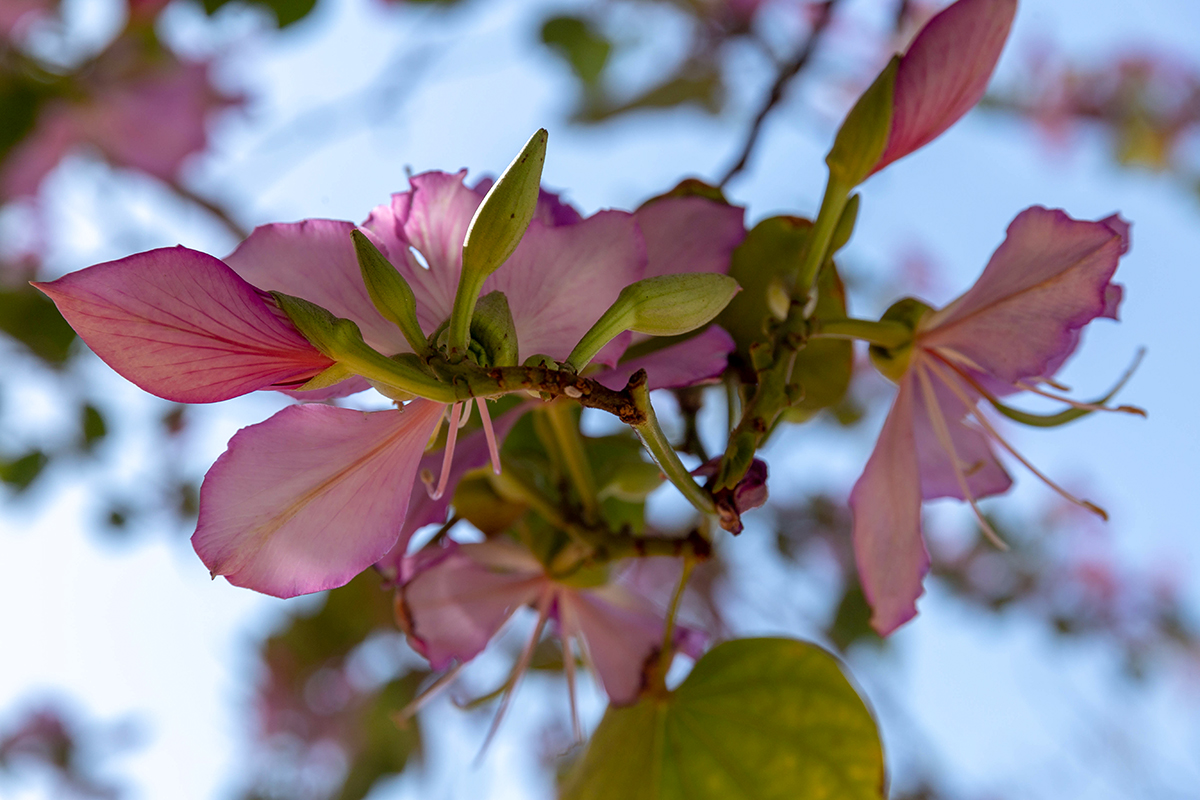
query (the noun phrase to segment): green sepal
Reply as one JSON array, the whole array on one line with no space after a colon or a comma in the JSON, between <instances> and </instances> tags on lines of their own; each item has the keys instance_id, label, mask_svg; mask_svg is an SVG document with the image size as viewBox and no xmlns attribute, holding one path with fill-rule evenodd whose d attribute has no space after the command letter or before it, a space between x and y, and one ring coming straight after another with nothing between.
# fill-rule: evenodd
<instances>
[{"instance_id":1,"label":"green sepal","mask_svg":"<svg viewBox=\"0 0 1200 800\"><path fill-rule=\"evenodd\" d=\"M308 391L324 389L334 385L353 376L352 372L344 365L340 363L336 363L319 373L304 384L295 388L295 391Z\"/></svg>"},{"instance_id":2,"label":"green sepal","mask_svg":"<svg viewBox=\"0 0 1200 800\"><path fill-rule=\"evenodd\" d=\"M401 354L393 358L380 354L365 343L358 327L353 321L337 317L327 310L304 299L277 292L270 292L279 308L286 314L297 329L317 350L345 367L349 372L416 396L447 403L462 399L453 385L445 384L421 368L420 359L411 354Z\"/></svg>"},{"instance_id":3,"label":"green sepal","mask_svg":"<svg viewBox=\"0 0 1200 800\"><path fill-rule=\"evenodd\" d=\"M608 342L626 330L656 336L672 336L695 330L713 319L724 309L740 288L734 279L719 273L700 272L657 276L638 281L622 289L617 299L576 345L566 362L577 370L582 370Z\"/></svg>"},{"instance_id":4,"label":"green sepal","mask_svg":"<svg viewBox=\"0 0 1200 800\"><path fill-rule=\"evenodd\" d=\"M897 384L907 369L912 353L913 338L909 340L896 348L885 348L879 345L871 345L868 352L872 362L879 372ZM933 310L930 306L914 298L904 298L891 305L881 317L881 321L888 321L901 323L915 333L916 329L922 318Z\"/></svg>"},{"instance_id":5,"label":"green sepal","mask_svg":"<svg viewBox=\"0 0 1200 800\"><path fill-rule=\"evenodd\" d=\"M489 190L470 221L463 244L462 269L449 325L449 340L451 360L459 359L468 345L470 323L480 291L486 278L502 265L515 250L523 237L535 213L540 191L540 180L545 158L548 133L545 129L539 129Z\"/></svg>"},{"instance_id":6,"label":"green sepal","mask_svg":"<svg viewBox=\"0 0 1200 800\"><path fill-rule=\"evenodd\" d=\"M518 345L515 326L506 296L500 291L494 291L482 297L478 302L470 324L471 340L482 349L486 362L485 366L497 367L516 366L518 359Z\"/></svg>"},{"instance_id":7,"label":"green sepal","mask_svg":"<svg viewBox=\"0 0 1200 800\"><path fill-rule=\"evenodd\" d=\"M863 181L871 172L883 154L891 129L895 83L900 56L896 55L888 64L872 84L860 97L845 119L826 158L832 182L836 182L849 190Z\"/></svg>"},{"instance_id":8,"label":"green sepal","mask_svg":"<svg viewBox=\"0 0 1200 800\"><path fill-rule=\"evenodd\" d=\"M354 230L351 234L364 283L373 304L382 316L390 321L400 329L414 352L423 353L427 347L427 342L416 316L416 302L412 289L402 275L366 236L360 231Z\"/></svg>"},{"instance_id":9,"label":"green sepal","mask_svg":"<svg viewBox=\"0 0 1200 800\"><path fill-rule=\"evenodd\" d=\"M855 226L860 205L860 194L855 194L850 197L843 210L833 234L826 258L831 259L849 242Z\"/></svg>"}]
</instances>

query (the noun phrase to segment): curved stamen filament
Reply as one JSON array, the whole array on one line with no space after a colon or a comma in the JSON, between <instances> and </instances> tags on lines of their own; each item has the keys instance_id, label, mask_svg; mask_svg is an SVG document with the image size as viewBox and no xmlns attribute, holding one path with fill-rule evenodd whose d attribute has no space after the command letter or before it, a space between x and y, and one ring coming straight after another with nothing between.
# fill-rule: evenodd
<instances>
[{"instance_id":1,"label":"curved stamen filament","mask_svg":"<svg viewBox=\"0 0 1200 800\"><path fill-rule=\"evenodd\" d=\"M547 585L538 600L537 605L539 616L533 633L523 649L517 662L506 684L501 702L476 759L476 763L482 758L495 735L511 701L512 697L521 678L527 670L534 650L541 637L549 616L554 597L553 586Z\"/></svg>"},{"instance_id":2,"label":"curved stamen filament","mask_svg":"<svg viewBox=\"0 0 1200 800\"><path fill-rule=\"evenodd\" d=\"M575 669L575 658L571 648L571 638L564 635L561 642L565 675L568 690L573 736L576 743L584 743L584 738L582 728L578 712L576 696Z\"/></svg>"},{"instance_id":3,"label":"curved stamen filament","mask_svg":"<svg viewBox=\"0 0 1200 800\"><path fill-rule=\"evenodd\" d=\"M441 472L436 489L430 493L431 499L441 499L448 485L452 460L456 442L462 408L465 403L454 403L451 407L449 425Z\"/></svg>"},{"instance_id":4,"label":"curved stamen filament","mask_svg":"<svg viewBox=\"0 0 1200 800\"><path fill-rule=\"evenodd\" d=\"M478 407L494 475L501 474L501 466L497 443L491 418L484 398L478 397L474 399Z\"/></svg>"},{"instance_id":5,"label":"curved stamen filament","mask_svg":"<svg viewBox=\"0 0 1200 800\"><path fill-rule=\"evenodd\" d=\"M1046 398L1061 402L1074 408L1091 411L1103 411L1129 413L1135 414L1143 417L1147 416L1146 411L1136 406L1124 405L1113 407L1101 404L1077 401L1067 397L1041 389L1037 385L1027 381L1018 381L1015 386L1021 389Z\"/></svg>"},{"instance_id":6,"label":"curved stamen filament","mask_svg":"<svg viewBox=\"0 0 1200 800\"><path fill-rule=\"evenodd\" d=\"M970 489L954 446L947 422L938 403L930 378L923 363L916 363L916 374L921 386L928 414L932 423L936 437L943 450L950 460L953 472L965 499L969 502L986 537L999 549L1007 550L1008 546L999 536L984 516L978 506L976 499Z\"/></svg>"},{"instance_id":7,"label":"curved stamen filament","mask_svg":"<svg viewBox=\"0 0 1200 800\"><path fill-rule=\"evenodd\" d=\"M1090 511L1107 520L1108 516L1105 510L1093 503L1074 496L1049 478L1018 452L990 423L970 398L953 380L953 376L945 374L942 367L935 361L929 365L943 382L967 407L972 417L983 429L988 436L999 444L1009 453L1053 490L1065 499Z\"/></svg>"},{"instance_id":8,"label":"curved stamen filament","mask_svg":"<svg viewBox=\"0 0 1200 800\"><path fill-rule=\"evenodd\" d=\"M393 715L393 719L399 724L405 723L414 716L431 700L440 695L443 690L450 685L465 666L465 661L456 664L445 672L401 710Z\"/></svg>"}]
</instances>

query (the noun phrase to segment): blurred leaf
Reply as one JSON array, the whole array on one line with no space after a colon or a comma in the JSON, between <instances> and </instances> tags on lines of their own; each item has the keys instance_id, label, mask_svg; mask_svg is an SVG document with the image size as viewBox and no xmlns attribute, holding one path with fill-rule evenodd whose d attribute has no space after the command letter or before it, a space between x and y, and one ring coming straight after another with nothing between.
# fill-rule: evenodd
<instances>
[{"instance_id":1,"label":"blurred leaf","mask_svg":"<svg viewBox=\"0 0 1200 800\"><path fill-rule=\"evenodd\" d=\"M848 390L853 371L853 343L846 340L811 340L797 356L792 373L792 380L804 387L804 398L785 412L784 418L796 422L804 421L820 410L840 403ZM820 271L817 281L819 297L814 314L815 318L827 320L846 317L845 289L833 262L828 262Z\"/></svg>"},{"instance_id":2,"label":"blurred leaf","mask_svg":"<svg viewBox=\"0 0 1200 800\"><path fill-rule=\"evenodd\" d=\"M723 643L705 655L678 689L664 696L648 696L634 706L609 708L579 763L568 776L561 796L566 800L697 800L826 798L830 800L881 798L885 787L881 744L873 717L830 654L813 645L789 639L744 639Z\"/></svg>"},{"instance_id":3,"label":"blurred leaf","mask_svg":"<svg viewBox=\"0 0 1200 800\"><path fill-rule=\"evenodd\" d=\"M40 292L28 286L24 286L0 291L0 330L22 343L35 355L52 366L60 366L68 359L70 346L75 338L75 333L58 312L53 303Z\"/></svg>"},{"instance_id":4,"label":"blurred leaf","mask_svg":"<svg viewBox=\"0 0 1200 800\"><path fill-rule=\"evenodd\" d=\"M716 64L705 63L699 64L690 63L683 65L676 74L625 103L613 104L598 95L588 96L583 108L575 115L575 121L591 123L599 122L628 112L643 109L664 109L687 105L697 106L714 115L720 112L724 101L724 87Z\"/></svg>"},{"instance_id":5,"label":"blurred leaf","mask_svg":"<svg viewBox=\"0 0 1200 800\"><path fill-rule=\"evenodd\" d=\"M694 178L689 178L683 180L671 190L651 198L644 202L642 208L660 200L676 198L701 197L720 203L729 204L721 189Z\"/></svg>"},{"instance_id":6,"label":"blurred leaf","mask_svg":"<svg viewBox=\"0 0 1200 800\"><path fill-rule=\"evenodd\" d=\"M10 150L25 138L34 127L42 95L33 84L18 79L11 73L6 73L0 79L0 162L6 158Z\"/></svg>"},{"instance_id":7,"label":"blurred leaf","mask_svg":"<svg viewBox=\"0 0 1200 800\"><path fill-rule=\"evenodd\" d=\"M86 404L82 407L80 424L81 434L81 446L83 450L89 451L108 434L107 424L101 412L94 405Z\"/></svg>"},{"instance_id":8,"label":"blurred leaf","mask_svg":"<svg viewBox=\"0 0 1200 800\"><path fill-rule=\"evenodd\" d=\"M585 85L591 85L598 82L612 49L611 42L587 20L572 16L555 16L544 21L541 31L541 41L560 55L567 62L578 79Z\"/></svg>"},{"instance_id":9,"label":"blurred leaf","mask_svg":"<svg viewBox=\"0 0 1200 800\"><path fill-rule=\"evenodd\" d=\"M261 7L271 12L275 18L278 27L284 28L306 17L315 8L316 0L202 0L202 4L206 13L211 15L226 5L234 2Z\"/></svg>"},{"instance_id":10,"label":"blurred leaf","mask_svg":"<svg viewBox=\"0 0 1200 800\"><path fill-rule=\"evenodd\" d=\"M501 498L493 488L485 471L469 472L458 484L453 497L455 513L472 524L487 536L499 534L510 526L525 513L527 506Z\"/></svg>"},{"instance_id":11,"label":"blurred leaf","mask_svg":"<svg viewBox=\"0 0 1200 800\"><path fill-rule=\"evenodd\" d=\"M310 667L322 664L335 657L344 657L378 628L394 629L392 593L384 590L381 577L373 570L367 570L346 585L330 591L322 608L313 614L293 616L288 627L268 639L267 648L285 648L297 662Z\"/></svg>"},{"instance_id":12,"label":"blurred leaf","mask_svg":"<svg viewBox=\"0 0 1200 800\"><path fill-rule=\"evenodd\" d=\"M0 481L12 487L19 493L25 491L40 474L49 461L48 455L39 450L33 450L13 460L0 460Z\"/></svg>"},{"instance_id":13,"label":"blurred leaf","mask_svg":"<svg viewBox=\"0 0 1200 800\"><path fill-rule=\"evenodd\" d=\"M421 756L421 739L416 719L412 719L401 725L396 722L395 715L412 701L422 680L428 673L420 672L408 674L389 683L367 703L360 715L356 729L361 738L357 743L357 750L353 752L345 781L337 800L360 800L368 795L379 781L403 772L410 758Z\"/></svg>"},{"instance_id":14,"label":"blurred leaf","mask_svg":"<svg viewBox=\"0 0 1200 800\"><path fill-rule=\"evenodd\" d=\"M871 610L859 585L855 583L847 588L839 604L835 618L828 631L828 635L838 649L844 652L852 645L861 641L881 646L885 643L870 625Z\"/></svg>"}]
</instances>

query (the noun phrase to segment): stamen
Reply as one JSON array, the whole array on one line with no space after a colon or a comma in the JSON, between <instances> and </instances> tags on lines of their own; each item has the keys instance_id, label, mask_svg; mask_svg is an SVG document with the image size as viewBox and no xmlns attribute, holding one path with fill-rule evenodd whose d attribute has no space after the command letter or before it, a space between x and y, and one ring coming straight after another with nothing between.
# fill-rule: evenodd
<instances>
[{"instance_id":1,"label":"stamen","mask_svg":"<svg viewBox=\"0 0 1200 800\"><path fill-rule=\"evenodd\" d=\"M950 459L953 472L963 494L969 503L977 518L979 524L986 537L999 549L1006 551L1010 548L1006 545L983 515L972 492L969 487L956 453L946 420L939 405L929 376L924 368L924 364L915 364L917 377L921 384L927 410L934 428L935 434L943 450Z\"/></svg>"},{"instance_id":2,"label":"stamen","mask_svg":"<svg viewBox=\"0 0 1200 800\"><path fill-rule=\"evenodd\" d=\"M1055 400L1075 408L1091 411L1104 411L1130 413L1144 417L1148 415L1145 410L1135 406L1127 405L1112 407L1096 403L1077 401L1070 398L1046 391L1027 381L1018 381L1015 385L1019 388L1049 399Z\"/></svg>"},{"instance_id":3,"label":"stamen","mask_svg":"<svg viewBox=\"0 0 1200 800\"><path fill-rule=\"evenodd\" d=\"M575 676L575 659L571 649L571 639L564 635L562 639L562 645L564 668L569 696L569 701L574 741L577 745L583 743L584 739L577 706Z\"/></svg>"},{"instance_id":4,"label":"stamen","mask_svg":"<svg viewBox=\"0 0 1200 800\"><path fill-rule=\"evenodd\" d=\"M437 500L442 497L448 485L453 455L457 437L460 416L463 403L453 403L451 408L447 440L444 452L441 474L436 488L430 495L431 499Z\"/></svg>"},{"instance_id":5,"label":"stamen","mask_svg":"<svg viewBox=\"0 0 1200 800\"><path fill-rule=\"evenodd\" d=\"M538 601L537 607L539 614L538 621L531 637L524 647L508 681L499 707L475 761L477 765L483 758L506 712L517 685L528 668L533 653L547 622L553 598L553 587L547 585Z\"/></svg>"},{"instance_id":6,"label":"stamen","mask_svg":"<svg viewBox=\"0 0 1200 800\"><path fill-rule=\"evenodd\" d=\"M1012 446L999 433L959 387L949 380L945 374L938 375L952 392L969 407L971 415L986 433L1029 470L1063 498L1096 514L1107 521L1109 516L1105 510L1093 503L1076 497L1068 492L1035 467ZM931 362L931 367L937 372L942 368L935 362Z\"/></svg>"},{"instance_id":7,"label":"stamen","mask_svg":"<svg viewBox=\"0 0 1200 800\"><path fill-rule=\"evenodd\" d=\"M501 466L496 439L491 419L487 407L485 399L478 397L475 399L478 406L486 441L488 446L489 453L494 475L501 475Z\"/></svg>"},{"instance_id":8,"label":"stamen","mask_svg":"<svg viewBox=\"0 0 1200 800\"><path fill-rule=\"evenodd\" d=\"M461 417L457 426L460 430L466 426L471 416L472 410L472 405L470 401L464 401L462 404L463 408L463 412Z\"/></svg>"},{"instance_id":9,"label":"stamen","mask_svg":"<svg viewBox=\"0 0 1200 800\"><path fill-rule=\"evenodd\" d=\"M409 720L419 712L428 702L436 697L447 687L451 684L465 665L464 662L456 664L445 672L401 710L392 716L398 725L405 726Z\"/></svg>"}]
</instances>

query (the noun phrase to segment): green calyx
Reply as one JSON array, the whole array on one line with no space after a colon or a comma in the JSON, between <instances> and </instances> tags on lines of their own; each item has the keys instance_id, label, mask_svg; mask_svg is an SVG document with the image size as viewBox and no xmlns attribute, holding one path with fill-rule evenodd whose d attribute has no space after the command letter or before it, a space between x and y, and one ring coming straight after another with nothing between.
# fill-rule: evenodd
<instances>
[{"instance_id":1,"label":"green calyx","mask_svg":"<svg viewBox=\"0 0 1200 800\"><path fill-rule=\"evenodd\" d=\"M890 306L881 318L881 323L898 323L908 329L911 333L907 340L891 346L872 344L868 350L872 363L888 379L898 384L908 368L912 355L916 329L923 317L933 311L930 306L914 298L904 298Z\"/></svg>"}]
</instances>

